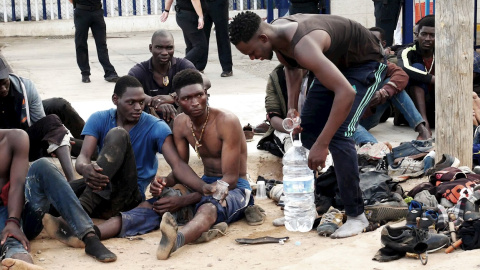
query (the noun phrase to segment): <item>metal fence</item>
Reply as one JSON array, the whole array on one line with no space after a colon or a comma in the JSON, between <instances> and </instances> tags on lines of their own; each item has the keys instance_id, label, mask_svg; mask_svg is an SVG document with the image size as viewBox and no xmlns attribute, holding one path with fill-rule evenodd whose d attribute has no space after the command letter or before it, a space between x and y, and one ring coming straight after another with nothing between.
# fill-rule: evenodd
<instances>
[{"instance_id":1,"label":"metal fence","mask_svg":"<svg viewBox=\"0 0 480 270\"><path fill-rule=\"evenodd\" d=\"M67 0L0 0L0 17L3 22L22 21L57 20L73 18L73 5ZM165 0L102 0L104 11L104 17L110 17L119 16L154 15L161 14L165 6ZM267 0L230 0L230 10L240 10L265 9ZM277 0L286 2L289 0Z\"/></svg>"}]
</instances>

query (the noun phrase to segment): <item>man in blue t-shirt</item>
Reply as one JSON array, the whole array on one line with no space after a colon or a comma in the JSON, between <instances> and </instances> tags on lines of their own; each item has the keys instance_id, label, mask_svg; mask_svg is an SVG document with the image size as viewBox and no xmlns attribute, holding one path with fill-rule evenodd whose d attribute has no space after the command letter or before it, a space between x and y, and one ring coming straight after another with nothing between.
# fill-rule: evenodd
<instances>
[{"instance_id":1,"label":"man in blue t-shirt","mask_svg":"<svg viewBox=\"0 0 480 270\"><path fill-rule=\"evenodd\" d=\"M78 196L83 207L90 216L106 219L116 215L121 211L127 211L138 205L145 197L144 193L146 188L154 178L158 167L156 153L162 153L170 166L175 177L182 180L186 178L201 181L193 171L179 156L174 145L170 130L165 122L143 112L145 104L145 96L141 83L135 78L131 76L124 76L116 83L112 100L117 108L95 113L88 119L82 133L85 137L81 152L76 163L76 171L84 177L83 179L72 181L71 186ZM212 187L207 184L191 187L196 191L207 194ZM91 161L91 157L98 145L100 151L96 162Z\"/></svg>"}]
</instances>

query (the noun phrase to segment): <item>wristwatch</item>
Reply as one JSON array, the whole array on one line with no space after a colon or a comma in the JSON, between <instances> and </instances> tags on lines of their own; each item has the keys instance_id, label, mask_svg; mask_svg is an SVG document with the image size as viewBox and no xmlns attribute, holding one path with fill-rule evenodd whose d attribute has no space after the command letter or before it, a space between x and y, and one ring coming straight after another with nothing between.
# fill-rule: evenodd
<instances>
[{"instance_id":1,"label":"wristwatch","mask_svg":"<svg viewBox=\"0 0 480 270\"><path fill-rule=\"evenodd\" d=\"M173 98L177 97L177 93L175 92L170 93L168 94Z\"/></svg>"}]
</instances>

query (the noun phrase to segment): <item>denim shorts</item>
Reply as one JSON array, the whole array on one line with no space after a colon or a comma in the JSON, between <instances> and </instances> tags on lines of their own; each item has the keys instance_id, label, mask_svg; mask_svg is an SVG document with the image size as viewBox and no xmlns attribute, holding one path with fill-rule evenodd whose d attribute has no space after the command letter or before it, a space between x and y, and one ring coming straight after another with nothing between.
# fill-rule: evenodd
<instances>
[{"instance_id":1,"label":"denim shorts","mask_svg":"<svg viewBox=\"0 0 480 270\"><path fill-rule=\"evenodd\" d=\"M250 190L246 189L235 188L235 189L229 191L227 197L225 198L226 206L224 207L215 199L211 196L203 196L200 202L196 204L195 213L200 206L206 203L212 203L217 209L217 218L214 224L225 222L229 224L243 218L246 207L253 204L253 197Z\"/></svg>"},{"instance_id":2,"label":"denim shorts","mask_svg":"<svg viewBox=\"0 0 480 270\"><path fill-rule=\"evenodd\" d=\"M161 221L161 216L155 212L152 208L141 207L137 207L127 212L121 212L122 224L121 232L117 237L125 237L145 234L151 231L158 229ZM184 225L193 218L193 206L187 206L172 214L179 225ZM171 188L167 188L162 192L161 196L152 198L146 201L152 204L161 197L181 196L181 191Z\"/></svg>"}]
</instances>

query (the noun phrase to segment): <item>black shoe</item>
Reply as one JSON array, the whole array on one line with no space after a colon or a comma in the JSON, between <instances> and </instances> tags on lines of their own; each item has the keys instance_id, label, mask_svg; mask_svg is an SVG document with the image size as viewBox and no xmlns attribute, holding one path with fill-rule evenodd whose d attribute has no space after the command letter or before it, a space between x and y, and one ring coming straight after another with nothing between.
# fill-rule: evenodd
<instances>
[{"instance_id":1,"label":"black shoe","mask_svg":"<svg viewBox=\"0 0 480 270\"><path fill-rule=\"evenodd\" d=\"M432 234L425 230L416 228L412 228L405 226L394 228L388 225L383 228L381 235L381 243L387 247L400 252L408 252L420 254L426 252L434 252L448 245L449 244L449 240L448 236L441 234Z\"/></svg>"},{"instance_id":2,"label":"black shoe","mask_svg":"<svg viewBox=\"0 0 480 270\"><path fill-rule=\"evenodd\" d=\"M82 82L85 83L90 83L91 81L89 77L89 75L82 75Z\"/></svg>"},{"instance_id":3,"label":"black shoe","mask_svg":"<svg viewBox=\"0 0 480 270\"><path fill-rule=\"evenodd\" d=\"M233 76L233 71L224 71L221 73L221 77L229 77Z\"/></svg>"},{"instance_id":4,"label":"black shoe","mask_svg":"<svg viewBox=\"0 0 480 270\"><path fill-rule=\"evenodd\" d=\"M105 77L105 80L109 82L117 82L119 78L119 76L115 74L113 75L112 75Z\"/></svg>"}]
</instances>

